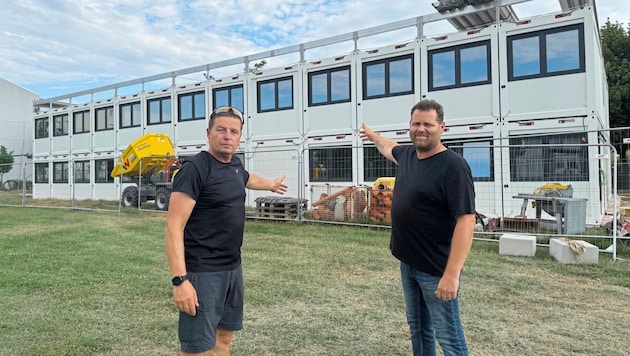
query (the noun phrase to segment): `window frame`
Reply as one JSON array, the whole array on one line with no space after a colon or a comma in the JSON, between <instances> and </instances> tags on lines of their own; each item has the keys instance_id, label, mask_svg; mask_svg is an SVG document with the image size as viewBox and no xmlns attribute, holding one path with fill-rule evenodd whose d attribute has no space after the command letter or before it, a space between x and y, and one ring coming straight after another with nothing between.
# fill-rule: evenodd
<instances>
[{"instance_id":1,"label":"window frame","mask_svg":"<svg viewBox=\"0 0 630 356\"><path fill-rule=\"evenodd\" d=\"M68 135L68 129L69 117L68 113L64 113L64 114L53 115L53 137L57 137L66 136ZM58 119L61 119L60 123L58 123ZM57 126L62 126L60 127ZM60 130L59 132L57 131Z\"/></svg>"},{"instance_id":2,"label":"window frame","mask_svg":"<svg viewBox=\"0 0 630 356\"><path fill-rule=\"evenodd\" d=\"M68 162L53 162L53 183L67 183L69 182L68 177ZM60 171L61 175L60 178L57 174L57 167L61 165L61 169Z\"/></svg>"},{"instance_id":3,"label":"window frame","mask_svg":"<svg viewBox=\"0 0 630 356\"><path fill-rule=\"evenodd\" d=\"M223 106L228 106L233 107L244 113L244 109L245 93L243 84L238 84L236 85L228 86L213 88L212 93L213 111L217 108ZM217 92L227 91L228 103L219 103L217 99ZM241 89L241 102L236 104L234 102L234 96L233 91Z\"/></svg>"},{"instance_id":4,"label":"window frame","mask_svg":"<svg viewBox=\"0 0 630 356\"><path fill-rule=\"evenodd\" d=\"M563 181L585 182L589 180L589 175L590 163L588 157L588 145L584 142L585 138L583 133L577 133L574 132L562 134L517 136L509 138L510 149L509 156L510 181L515 182ZM535 168L531 164L522 169L518 169L519 157L528 155L537 158L540 162ZM569 163L573 165L582 167L581 172L573 172L564 175L555 171L561 166L565 166ZM527 142L528 139L542 141L539 143ZM524 172L528 175L524 177L519 176ZM568 141L580 142L580 144L567 142ZM553 157L557 154L561 155L561 157ZM568 159L567 155L573 156ZM516 140L522 141L519 144Z\"/></svg>"},{"instance_id":5,"label":"window frame","mask_svg":"<svg viewBox=\"0 0 630 356\"><path fill-rule=\"evenodd\" d=\"M91 119L90 110L83 110L81 111L73 112L73 134L76 134L89 133L91 128L90 129ZM79 125L76 124L78 120L77 121L78 118L81 122L81 131L78 131L77 128ZM87 131L85 128L87 122Z\"/></svg>"},{"instance_id":6,"label":"window frame","mask_svg":"<svg viewBox=\"0 0 630 356\"><path fill-rule=\"evenodd\" d=\"M415 90L415 79L414 75L415 71L414 60L414 53L413 53L376 60L362 63L362 92L363 100L375 99L387 97L414 94ZM410 90L391 93L391 75L390 66L392 62L402 61L400 60L410 59ZM383 78L384 82L384 94L368 95L368 87L369 87L367 71L370 66L374 66L384 64Z\"/></svg>"},{"instance_id":7,"label":"window frame","mask_svg":"<svg viewBox=\"0 0 630 356\"><path fill-rule=\"evenodd\" d=\"M115 160L112 158L105 159L94 159L94 175L95 183L114 183L114 178L110 176L115 164ZM106 169L105 176L105 180L101 179L99 174L100 166L104 161Z\"/></svg>"},{"instance_id":8,"label":"window frame","mask_svg":"<svg viewBox=\"0 0 630 356\"><path fill-rule=\"evenodd\" d=\"M147 111L146 120L146 125L157 125L164 124L172 122L172 100L171 96L162 96L164 97L151 98L146 100L146 113ZM151 104L156 102L158 103L158 112L157 114L160 119L156 122L152 122L151 119L152 115ZM165 113L164 103L168 101L169 108L168 113ZM167 115L168 120L165 120L165 115Z\"/></svg>"},{"instance_id":9,"label":"window frame","mask_svg":"<svg viewBox=\"0 0 630 356\"><path fill-rule=\"evenodd\" d=\"M115 126L115 122L114 107L113 105L109 106L99 107L94 109L94 132L114 130ZM100 129L99 122L99 114L104 112L104 121L105 127Z\"/></svg>"},{"instance_id":10,"label":"window frame","mask_svg":"<svg viewBox=\"0 0 630 356\"><path fill-rule=\"evenodd\" d=\"M50 118L48 117L44 117L42 118L36 118L35 121L35 133L34 137L35 139L39 139L50 138L49 125ZM41 129L38 127L40 122L45 123L45 129Z\"/></svg>"},{"instance_id":11,"label":"window frame","mask_svg":"<svg viewBox=\"0 0 630 356\"><path fill-rule=\"evenodd\" d=\"M35 183L38 184L49 184L50 172L50 166L48 162L42 162L38 163L35 163ZM45 171L41 172L42 168ZM41 179L44 178L45 176L45 179Z\"/></svg>"},{"instance_id":12,"label":"window frame","mask_svg":"<svg viewBox=\"0 0 630 356\"><path fill-rule=\"evenodd\" d=\"M349 145L337 146L317 147L309 149L309 183L330 182L343 183L352 182L353 176L353 147ZM320 158L315 159L315 154L323 151L327 152L321 159L326 162L321 164L326 168L326 176L319 178L320 168L319 166L317 171L315 165ZM338 153L345 153L342 155L338 155Z\"/></svg>"},{"instance_id":13,"label":"window frame","mask_svg":"<svg viewBox=\"0 0 630 356\"><path fill-rule=\"evenodd\" d=\"M494 172L495 168L494 153L494 139L491 137L485 137L472 140L466 140L466 141L459 139L443 140L443 144L449 148L449 149L463 157L469 165L474 182L495 182L495 177ZM486 148L487 146L489 157L485 160L488 165L488 176L484 176L476 175L476 165L471 162L467 156L467 148L472 149L477 149ZM470 144L483 144L479 146L473 146L465 147Z\"/></svg>"},{"instance_id":14,"label":"window frame","mask_svg":"<svg viewBox=\"0 0 630 356\"><path fill-rule=\"evenodd\" d=\"M351 101L351 87L352 79L351 66L347 64L346 66L331 68L312 72L308 72L308 106L310 107L342 103ZM333 86L332 73L347 72L348 76L347 81L347 87L343 89L347 89L346 97L343 99L332 100L332 90ZM326 95L327 97L325 101L314 103L313 100L313 76L323 75L324 73L326 77Z\"/></svg>"},{"instance_id":15,"label":"window frame","mask_svg":"<svg viewBox=\"0 0 630 356\"><path fill-rule=\"evenodd\" d=\"M492 83L492 75L491 42L488 38L488 40L479 41L453 46L427 51L428 65L428 91L435 91L483 85ZM485 46L486 50L486 67L487 79L471 82L462 83L462 61L461 54L462 50ZM454 84L439 86L434 86L434 67L435 63L434 56L440 54L447 53L452 51L454 54Z\"/></svg>"},{"instance_id":16,"label":"window frame","mask_svg":"<svg viewBox=\"0 0 630 356\"><path fill-rule=\"evenodd\" d=\"M195 92L190 92L178 94L177 98L178 110L178 122L186 122L200 120L205 120L206 116L206 95L205 91L193 91ZM191 103L191 109L190 107L191 114L191 118L182 118L182 99L186 98L190 97ZM200 100L203 107L203 113L197 113L199 102Z\"/></svg>"},{"instance_id":17,"label":"window frame","mask_svg":"<svg viewBox=\"0 0 630 356\"><path fill-rule=\"evenodd\" d=\"M119 128L121 129L137 127L141 127L142 119L141 101L136 101L127 103L119 104ZM129 116L129 123L125 123L127 113Z\"/></svg>"},{"instance_id":18,"label":"window frame","mask_svg":"<svg viewBox=\"0 0 630 356\"><path fill-rule=\"evenodd\" d=\"M585 60L585 47L584 24L575 24L571 25L558 27L532 32L513 35L506 38L507 49L508 81L514 81L548 77L578 73L582 73L586 71ZM549 35L565 32L568 32L577 30L578 36L578 68L559 71L549 72L547 66L548 59L546 42ZM538 38L539 59L539 72L534 74L530 74L514 76L514 41L528 38Z\"/></svg>"},{"instance_id":19,"label":"window frame","mask_svg":"<svg viewBox=\"0 0 630 356\"><path fill-rule=\"evenodd\" d=\"M74 169L74 173L73 177L74 183L90 183L90 160L83 160L79 161L73 161ZM81 167L81 169L78 168Z\"/></svg>"},{"instance_id":20,"label":"window frame","mask_svg":"<svg viewBox=\"0 0 630 356\"><path fill-rule=\"evenodd\" d=\"M364 181L368 182L372 182L381 177L395 177L396 175L398 166L393 162L388 159L379 152L375 145L371 144L363 146L363 167ZM410 144L410 142L400 143L403 145Z\"/></svg>"},{"instance_id":21,"label":"window frame","mask_svg":"<svg viewBox=\"0 0 630 356\"><path fill-rule=\"evenodd\" d=\"M257 113L263 113L294 109L295 102L294 97L295 90L294 89L294 84L293 75L283 77L270 79L266 80L262 80L257 82ZM274 107L267 109L261 109L262 100L261 95L261 86L267 84L273 84L274 96ZM288 106L284 106L280 107L279 101L281 96L281 93L279 89L279 82L289 81L291 90L290 89L290 94L291 104Z\"/></svg>"}]
</instances>

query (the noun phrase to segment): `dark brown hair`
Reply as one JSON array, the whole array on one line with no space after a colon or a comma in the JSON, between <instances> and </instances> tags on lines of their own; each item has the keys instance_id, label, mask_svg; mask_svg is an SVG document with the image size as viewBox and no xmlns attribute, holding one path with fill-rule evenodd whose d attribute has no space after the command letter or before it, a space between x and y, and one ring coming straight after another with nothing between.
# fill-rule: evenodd
<instances>
[{"instance_id":1,"label":"dark brown hair","mask_svg":"<svg viewBox=\"0 0 630 356\"><path fill-rule=\"evenodd\" d=\"M444 113L442 105L434 100L430 99L423 99L414 105L411 110L411 116L413 115L414 111L418 110L419 111L428 111L435 110L437 114L437 122L442 123L444 119Z\"/></svg>"}]
</instances>

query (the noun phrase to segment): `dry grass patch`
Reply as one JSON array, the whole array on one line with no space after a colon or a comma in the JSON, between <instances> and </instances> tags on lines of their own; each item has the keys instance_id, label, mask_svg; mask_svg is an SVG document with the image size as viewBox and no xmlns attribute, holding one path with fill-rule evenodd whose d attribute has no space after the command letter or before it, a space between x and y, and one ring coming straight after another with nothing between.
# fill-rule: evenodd
<instances>
[{"instance_id":1,"label":"dry grass patch","mask_svg":"<svg viewBox=\"0 0 630 356\"><path fill-rule=\"evenodd\" d=\"M0 308L3 312L0 322L0 355L172 355L177 353L177 313L173 306L163 238L165 215L125 208L121 213L101 213L56 209L0 208L1 251ZM247 220L243 251L243 264L245 283L245 328L236 334L233 355L411 355L397 261L389 254L389 231L346 227ZM498 244L475 241L462 278L462 300L463 320L472 355L625 355L630 348L630 302L630 264L611 261L603 254L598 265L561 265L548 256L548 249L540 247L533 259L498 256Z\"/></svg>"}]
</instances>

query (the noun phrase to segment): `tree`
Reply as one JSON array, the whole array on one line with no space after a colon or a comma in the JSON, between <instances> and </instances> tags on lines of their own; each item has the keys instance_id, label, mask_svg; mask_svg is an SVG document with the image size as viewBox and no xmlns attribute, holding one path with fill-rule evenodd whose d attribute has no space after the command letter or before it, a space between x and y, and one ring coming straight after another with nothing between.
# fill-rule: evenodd
<instances>
[{"instance_id":1,"label":"tree","mask_svg":"<svg viewBox=\"0 0 630 356\"><path fill-rule=\"evenodd\" d=\"M3 175L8 172L11 171L13 163L14 163L13 151L8 152L6 147L4 146L0 146L0 182L3 182Z\"/></svg>"},{"instance_id":2,"label":"tree","mask_svg":"<svg viewBox=\"0 0 630 356\"><path fill-rule=\"evenodd\" d=\"M609 115L610 127L625 127L630 126L630 27L626 30L618 22L613 24L608 20L601 29L602 43L602 49L606 74L607 76L609 96Z\"/></svg>"}]
</instances>

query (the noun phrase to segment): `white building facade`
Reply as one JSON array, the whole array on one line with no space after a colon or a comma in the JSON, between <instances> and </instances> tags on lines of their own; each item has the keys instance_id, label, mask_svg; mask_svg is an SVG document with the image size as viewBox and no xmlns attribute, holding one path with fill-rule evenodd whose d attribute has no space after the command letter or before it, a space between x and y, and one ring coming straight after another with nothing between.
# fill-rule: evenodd
<instances>
[{"instance_id":1,"label":"white building facade","mask_svg":"<svg viewBox=\"0 0 630 356\"><path fill-rule=\"evenodd\" d=\"M374 146L360 142L359 130L363 121L381 134L406 144L410 108L423 98L435 99L444 106L447 129L442 139L470 162L475 180L478 210L503 216L516 215L522 203L510 198L553 180L571 185L580 196L598 204L589 205L587 220L597 224L601 218L604 198L602 171L609 171L608 161L590 159L606 153L608 121L607 88L594 3L566 9L558 13L527 19L510 18L431 39L422 35L423 24L440 19L473 16L482 10L490 14L509 11L509 4L523 2L504 0L463 8L451 13L433 14L269 52L146 78L36 102L39 113L34 116L34 198L87 199L119 199L121 181L108 177L115 161L132 141L148 132L169 134L179 155L189 155L205 148L207 119L214 108L228 104L244 111L246 119L240 150L247 168L263 176L276 177L277 165L262 163L249 152L269 153L279 165L299 152L299 168L286 174L291 183L288 195L315 200L314 187L329 184L352 186L369 185L379 177L394 175L396 169L378 154ZM302 60L294 64L240 73L219 79L210 75L215 68L242 63L246 69L255 60L266 59L271 64L275 55L296 52ZM407 27L416 28L418 36L413 40L372 49L360 49L357 45L359 38ZM306 50L349 40L356 47L351 52L317 60L304 60ZM178 86L176 77L194 72L205 72L209 80ZM109 99L73 103L73 98L88 95L112 89L115 94ZM158 90L144 90L146 82L170 77L174 85ZM130 95L116 95L122 87L140 84L143 89ZM247 199L249 204L262 193L252 192ZM65 100L68 105L56 109L51 105Z\"/></svg>"},{"instance_id":2,"label":"white building facade","mask_svg":"<svg viewBox=\"0 0 630 356\"><path fill-rule=\"evenodd\" d=\"M6 147L7 151L14 155L14 162L10 171L3 175L2 189L6 181L10 181L32 179L29 177L24 177L23 172L24 165L31 161L26 157L34 152L32 151L33 133L33 102L40 97L36 94L4 79L0 78L0 122L2 125L2 130L0 130L0 145Z\"/></svg>"}]
</instances>

